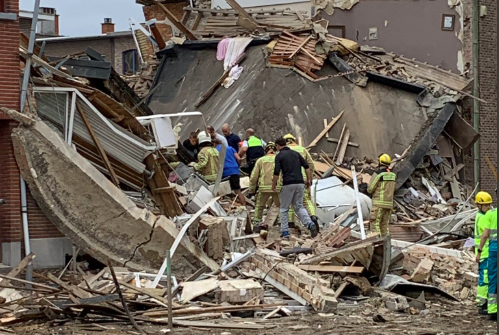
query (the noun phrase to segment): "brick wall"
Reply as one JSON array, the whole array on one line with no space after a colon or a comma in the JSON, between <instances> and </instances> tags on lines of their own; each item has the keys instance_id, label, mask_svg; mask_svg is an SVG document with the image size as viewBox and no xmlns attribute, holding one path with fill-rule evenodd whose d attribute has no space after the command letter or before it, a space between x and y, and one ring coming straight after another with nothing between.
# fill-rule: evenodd
<instances>
[{"instance_id":1,"label":"brick wall","mask_svg":"<svg viewBox=\"0 0 499 335\"><path fill-rule=\"evenodd\" d=\"M137 48L135 44L134 40L132 36L128 37L122 37L114 39L115 60L114 63L115 70L119 73L123 73L123 57L122 53L125 51L132 50L132 49L136 50ZM137 60L137 68L139 65L138 58ZM139 57L137 53L137 57Z\"/></svg>"},{"instance_id":2,"label":"brick wall","mask_svg":"<svg viewBox=\"0 0 499 335\"><path fill-rule=\"evenodd\" d=\"M166 19L165 13L159 6L155 5L152 5L143 7L144 14L146 21L156 18L158 21L162 21ZM177 19L181 20L184 14L183 8L189 5L189 1L177 3L165 3L164 6L168 8L173 14ZM165 24L157 24L158 28L165 40L169 40L172 36L172 30L170 26Z\"/></svg>"},{"instance_id":3,"label":"brick wall","mask_svg":"<svg viewBox=\"0 0 499 335\"><path fill-rule=\"evenodd\" d=\"M479 19L479 75L480 97L486 100L486 104L480 103L480 120L479 129L481 134L480 147L480 181L481 189L484 189L493 195L497 185L497 183L485 159L486 155L490 158L496 168L497 166L497 4L496 0L480 0L480 6L487 6L487 15Z\"/></svg>"},{"instance_id":4,"label":"brick wall","mask_svg":"<svg viewBox=\"0 0 499 335\"><path fill-rule=\"evenodd\" d=\"M7 204L0 206L0 243L22 242L21 194L20 183L20 173L15 158L11 136L12 131L17 127L17 122L0 112L0 197L6 200ZM15 110L20 110L20 62L18 54L20 25L20 21L6 21L0 20L0 65L0 105ZM62 235L46 217L28 192L28 218L30 226L30 238L61 237ZM18 13L18 1L12 0L6 0L7 12Z\"/></svg>"},{"instance_id":5,"label":"brick wall","mask_svg":"<svg viewBox=\"0 0 499 335\"><path fill-rule=\"evenodd\" d=\"M76 54L84 51L89 47L90 47L105 56L106 60L109 61L118 73L123 73L122 62L122 52L132 49L136 49L136 46L134 42L133 36L129 36L92 40L60 41L47 41L45 49L45 54L49 56L62 57L71 54Z\"/></svg>"}]
</instances>

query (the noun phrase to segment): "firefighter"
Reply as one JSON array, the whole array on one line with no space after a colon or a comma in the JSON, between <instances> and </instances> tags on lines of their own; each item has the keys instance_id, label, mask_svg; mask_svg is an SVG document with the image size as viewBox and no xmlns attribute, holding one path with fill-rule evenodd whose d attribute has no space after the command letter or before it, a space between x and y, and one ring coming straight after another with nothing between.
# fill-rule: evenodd
<instances>
[{"instance_id":1,"label":"firefighter","mask_svg":"<svg viewBox=\"0 0 499 335\"><path fill-rule=\"evenodd\" d=\"M497 321L497 209L493 209L488 211L481 220L485 220L485 229L481 238L479 247L478 247L476 260L480 265L481 263L483 249L488 241L489 245L489 256L487 264L488 264L488 277L489 281L488 290L488 302L487 306L488 314L487 318L492 321Z\"/></svg>"},{"instance_id":2,"label":"firefighter","mask_svg":"<svg viewBox=\"0 0 499 335\"><path fill-rule=\"evenodd\" d=\"M372 207L370 215L370 231L378 234L383 237L390 235L389 225L393 208L394 195L396 183L396 174L390 171L389 167L392 161L391 158L388 154L382 154L379 158L379 167L375 174L372 176L370 184L368 188L368 193L372 195Z\"/></svg>"},{"instance_id":3,"label":"firefighter","mask_svg":"<svg viewBox=\"0 0 499 335\"><path fill-rule=\"evenodd\" d=\"M212 143L212 137L204 131L198 134L199 146L200 150L198 154L198 163L193 162L188 165L193 167L196 171L203 175L205 179L209 182L215 182L217 178L219 167L219 153L214 147Z\"/></svg>"},{"instance_id":4,"label":"firefighter","mask_svg":"<svg viewBox=\"0 0 499 335\"><path fill-rule=\"evenodd\" d=\"M486 192L478 192L476 196L475 202L478 207L478 211L475 220L474 239L475 237L475 254L478 255L479 248L481 257L479 264L479 275L477 291L477 306L479 309L479 314L486 315L488 314L487 310L488 290L488 268L489 246L488 240L481 249L480 246L480 242L487 225L485 215L491 210L492 198L490 194Z\"/></svg>"},{"instance_id":5,"label":"firefighter","mask_svg":"<svg viewBox=\"0 0 499 335\"><path fill-rule=\"evenodd\" d=\"M276 193L272 189L272 181L274 176L275 158L277 150L275 143L270 142L266 145L265 150L266 156L263 157L257 160L250 178L249 194L254 194L258 191L253 222L254 226L254 232L259 233L262 228L261 223L264 209L270 198L272 200L274 205L279 208L280 206L279 194L281 187L281 183L278 184Z\"/></svg>"},{"instance_id":6,"label":"firefighter","mask_svg":"<svg viewBox=\"0 0 499 335\"><path fill-rule=\"evenodd\" d=\"M312 176L314 172L314 161L307 149L297 144L295 136L291 134L288 134L283 137L286 141L288 147L294 151L299 153L306 161L310 167ZM304 193L303 204L309 215L312 220L316 226L317 230L319 230L319 226L318 219L316 215L316 209L314 204L311 199L310 188L306 188ZM294 220L294 210L290 209L288 219L292 227ZM302 172L305 179L306 177L305 170L302 167Z\"/></svg>"}]
</instances>

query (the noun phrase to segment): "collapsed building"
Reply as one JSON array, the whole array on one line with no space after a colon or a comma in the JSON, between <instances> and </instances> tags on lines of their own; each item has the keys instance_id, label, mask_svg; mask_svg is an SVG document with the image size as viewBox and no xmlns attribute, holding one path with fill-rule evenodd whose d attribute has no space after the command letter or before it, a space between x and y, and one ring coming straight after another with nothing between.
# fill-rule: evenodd
<instances>
[{"instance_id":1,"label":"collapsed building","mask_svg":"<svg viewBox=\"0 0 499 335\"><path fill-rule=\"evenodd\" d=\"M51 222L82 251L109 266L92 278L95 285L108 284L105 273L117 265L129 268L121 278L129 286L131 273L138 288L156 289L165 270L167 249L172 252L172 272L185 281L176 287L176 294L184 287L178 302L185 304L218 289L237 310L242 302L249 310L272 307L263 304L262 288L250 280L251 291L225 277L237 266L239 272L229 274L231 279L252 278L264 281L293 301L321 312L335 312L344 289L352 285L367 295L372 287L407 294L403 287L441 294L450 299L474 299L469 290L475 278L468 273L473 270L463 239L476 211L468 200L475 190L463 184L463 155L480 137L459 113L463 97L477 98L468 93L470 80L438 68L328 34L320 22L313 22L296 12L282 11L251 15L232 1L228 1L234 10L187 9L182 23L171 16L171 21L187 38L170 42L157 54L161 61L149 91L141 99L100 54L88 48L85 59L48 60L39 49L29 56L25 37L21 39L20 56L26 62L30 57L35 65L30 79L27 108L21 112L1 109L21 124L12 134L17 164L37 203ZM276 208L268 208L265 220L271 228L267 235L242 233L251 226L251 214L247 208L239 208L219 179L213 186L187 169L180 138L211 123L217 128L228 122L237 133L251 126L265 139L292 132L315 154L315 203L322 209L323 233L315 241L296 229L291 243L278 239ZM393 168L397 173L397 213L393 215L394 238L365 238L362 233L370 204L368 197L359 209L356 170L360 170L359 183L366 184L376 164L372 162L381 151L396 155ZM227 34L233 38L226 43L245 44L224 63L217 58L220 45ZM442 262L466 263L462 270L436 279L431 270L442 271ZM150 291L148 296L164 307L165 290L159 297ZM81 300L95 298L95 291L84 293L75 288ZM164 316L165 312L154 310L147 321L162 322L152 317ZM230 73L236 65L243 67L238 79ZM249 293L236 300L228 292L242 293ZM191 293L190 285L205 287L199 292ZM140 280L141 276L155 277L153 283ZM334 282L332 274L342 273L340 282ZM117 313L110 306L103 306L105 313ZM339 195L346 206L332 198ZM393 306L393 299L387 298L386 306ZM160 43L161 35L154 33L155 40ZM64 288L65 282L51 281ZM406 305L392 310L409 310ZM218 279L206 279L208 274Z\"/></svg>"}]
</instances>

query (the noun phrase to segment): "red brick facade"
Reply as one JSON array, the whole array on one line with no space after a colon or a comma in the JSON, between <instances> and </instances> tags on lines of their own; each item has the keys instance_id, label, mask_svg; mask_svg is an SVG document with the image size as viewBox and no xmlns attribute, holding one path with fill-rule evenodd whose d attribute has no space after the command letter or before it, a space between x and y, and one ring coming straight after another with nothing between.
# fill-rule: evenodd
<instances>
[{"instance_id":1,"label":"red brick facade","mask_svg":"<svg viewBox=\"0 0 499 335\"><path fill-rule=\"evenodd\" d=\"M17 122L11 119L5 114L0 112L0 198L6 199L7 205L0 205L0 243L22 242L21 203L20 176L18 167L15 159L11 137L12 130L17 126ZM0 20L0 106L20 110L20 62L18 54L20 25L18 20L14 21L8 20ZM28 192L28 217L30 228L30 238L62 237L62 234L48 220ZM6 0L6 13L17 13L19 9L19 0Z\"/></svg>"},{"instance_id":2,"label":"red brick facade","mask_svg":"<svg viewBox=\"0 0 499 335\"><path fill-rule=\"evenodd\" d=\"M153 19L157 19L158 21L162 21L166 19L165 13L159 6L155 5L152 5L143 7L144 14L146 21ZM189 6L189 1L177 3L164 3L164 6L168 8L178 20L182 19L184 12L183 8ZM172 30L170 26L165 24L158 24L158 28L165 40L169 40L172 36Z\"/></svg>"},{"instance_id":3,"label":"red brick facade","mask_svg":"<svg viewBox=\"0 0 499 335\"><path fill-rule=\"evenodd\" d=\"M494 166L497 167L497 0L480 0L480 6L486 6L487 10L487 15L480 17L479 24L479 77L480 97L488 102L480 104L480 119L479 130L481 135L480 146L480 188L485 190L495 196L494 192L497 186L497 183L486 161L487 156L490 158Z\"/></svg>"}]
</instances>

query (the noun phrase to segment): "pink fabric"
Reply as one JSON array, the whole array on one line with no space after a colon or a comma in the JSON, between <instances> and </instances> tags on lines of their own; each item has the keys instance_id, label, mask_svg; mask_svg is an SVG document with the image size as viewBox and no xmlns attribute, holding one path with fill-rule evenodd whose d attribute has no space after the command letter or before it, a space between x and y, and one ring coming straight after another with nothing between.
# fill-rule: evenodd
<instances>
[{"instance_id":1,"label":"pink fabric","mask_svg":"<svg viewBox=\"0 0 499 335\"><path fill-rule=\"evenodd\" d=\"M231 39L227 38L225 38L219 42L217 50L217 60L222 61L220 60L224 60L228 49L229 44Z\"/></svg>"}]
</instances>

